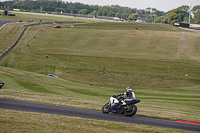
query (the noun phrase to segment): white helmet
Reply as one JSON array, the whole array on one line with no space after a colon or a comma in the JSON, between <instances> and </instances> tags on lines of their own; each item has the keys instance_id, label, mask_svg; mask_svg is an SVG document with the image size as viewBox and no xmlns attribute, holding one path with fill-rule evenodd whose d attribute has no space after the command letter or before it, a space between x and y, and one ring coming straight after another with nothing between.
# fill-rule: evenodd
<instances>
[{"instance_id":1,"label":"white helmet","mask_svg":"<svg viewBox=\"0 0 200 133\"><path fill-rule=\"evenodd\" d=\"M126 92L129 92L133 90L129 87L127 87L126 90Z\"/></svg>"}]
</instances>

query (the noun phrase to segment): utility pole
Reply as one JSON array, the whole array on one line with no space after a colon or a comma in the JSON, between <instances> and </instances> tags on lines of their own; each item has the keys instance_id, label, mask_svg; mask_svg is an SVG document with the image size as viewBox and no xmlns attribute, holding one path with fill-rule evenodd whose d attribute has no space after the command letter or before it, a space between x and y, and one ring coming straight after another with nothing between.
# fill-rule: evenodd
<instances>
[{"instance_id":1,"label":"utility pole","mask_svg":"<svg viewBox=\"0 0 200 133\"><path fill-rule=\"evenodd\" d=\"M52 17L52 24L54 24L54 12L52 12L53 16Z\"/></svg>"},{"instance_id":2,"label":"utility pole","mask_svg":"<svg viewBox=\"0 0 200 133\"><path fill-rule=\"evenodd\" d=\"M40 5L40 11L42 14L43 9L42 5L41 7Z\"/></svg>"},{"instance_id":3,"label":"utility pole","mask_svg":"<svg viewBox=\"0 0 200 133\"><path fill-rule=\"evenodd\" d=\"M190 11L191 7L191 3L189 3L189 25L190 23L190 13L191 9Z\"/></svg>"}]
</instances>

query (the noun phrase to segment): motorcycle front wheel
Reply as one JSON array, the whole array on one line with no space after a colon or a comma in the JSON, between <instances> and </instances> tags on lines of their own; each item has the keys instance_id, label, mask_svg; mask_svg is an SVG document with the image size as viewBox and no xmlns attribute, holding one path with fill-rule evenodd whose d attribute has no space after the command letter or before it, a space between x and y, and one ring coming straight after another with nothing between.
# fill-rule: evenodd
<instances>
[{"instance_id":1,"label":"motorcycle front wheel","mask_svg":"<svg viewBox=\"0 0 200 133\"><path fill-rule=\"evenodd\" d=\"M129 109L124 110L124 114L127 116L131 116L135 115L135 114L137 111L137 106L135 105L129 105Z\"/></svg>"},{"instance_id":2,"label":"motorcycle front wheel","mask_svg":"<svg viewBox=\"0 0 200 133\"><path fill-rule=\"evenodd\" d=\"M102 108L102 112L105 114L109 113L111 110L111 104L109 102L105 104Z\"/></svg>"}]
</instances>

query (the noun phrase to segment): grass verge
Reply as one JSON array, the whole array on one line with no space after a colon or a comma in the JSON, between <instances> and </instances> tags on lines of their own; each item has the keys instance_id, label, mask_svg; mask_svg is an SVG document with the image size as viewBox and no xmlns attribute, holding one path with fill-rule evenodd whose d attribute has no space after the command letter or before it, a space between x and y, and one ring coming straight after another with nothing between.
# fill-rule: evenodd
<instances>
[{"instance_id":1,"label":"grass verge","mask_svg":"<svg viewBox=\"0 0 200 133\"><path fill-rule=\"evenodd\" d=\"M122 133L120 132L129 133L147 133L151 132L162 133L166 133L170 132L177 133L194 133L196 132L165 128L149 126L134 124L130 124L119 122L113 122L97 120L79 118L75 117L60 116L58 115L42 114L36 113L24 112L5 110L0 110L1 112L0 118L1 116L0 122L2 123L0 126L2 132L63 132L78 133L76 132L85 133L100 133L103 131L109 133Z\"/></svg>"},{"instance_id":2,"label":"grass verge","mask_svg":"<svg viewBox=\"0 0 200 133\"><path fill-rule=\"evenodd\" d=\"M78 82L74 82L62 79L58 79L35 73L18 70L9 68L1 67L0 72L0 76L5 85L1 91L1 98L5 98L26 101L50 104L62 106L68 106L72 107L88 109L97 110L101 110L102 106L109 101L109 97L115 94L123 92L125 87L114 86L94 84L92 85ZM136 115L146 116L151 117L172 120L186 120L190 121L199 122L200 114L199 110L200 104L199 93L199 86L194 86L192 87L171 88L161 89L155 89L133 88L133 90L136 94L136 98L140 99L142 101L137 104L138 108L138 111Z\"/></svg>"}]
</instances>

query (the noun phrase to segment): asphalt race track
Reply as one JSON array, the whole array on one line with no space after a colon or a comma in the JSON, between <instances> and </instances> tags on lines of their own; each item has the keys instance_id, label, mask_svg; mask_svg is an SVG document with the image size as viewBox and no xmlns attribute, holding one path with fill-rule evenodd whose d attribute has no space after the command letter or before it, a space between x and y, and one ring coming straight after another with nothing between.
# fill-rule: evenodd
<instances>
[{"instance_id":1,"label":"asphalt race track","mask_svg":"<svg viewBox=\"0 0 200 133\"><path fill-rule=\"evenodd\" d=\"M9 23L19 22L19 20L0 20L0 30L1 28L4 24Z\"/></svg>"},{"instance_id":2,"label":"asphalt race track","mask_svg":"<svg viewBox=\"0 0 200 133\"><path fill-rule=\"evenodd\" d=\"M19 23L19 20L0 20L0 30L5 24L10 23ZM24 22L28 22L26 21L21 21Z\"/></svg>"},{"instance_id":3,"label":"asphalt race track","mask_svg":"<svg viewBox=\"0 0 200 133\"><path fill-rule=\"evenodd\" d=\"M187 130L194 131L199 131L200 133L200 125L189 124L185 123L180 123L172 121L163 120L150 118L144 117L135 116L131 117L127 117L121 114L111 114L113 113L105 114L101 113L103 112L74 108L66 107L51 105L43 104L28 102L19 101L3 99L0 99L0 108L2 109L6 109L20 111L35 112L40 113L53 114L69 116L79 117L91 119L101 120L112 121L128 123L139 124L155 126L161 127L172 128Z\"/></svg>"}]
</instances>

